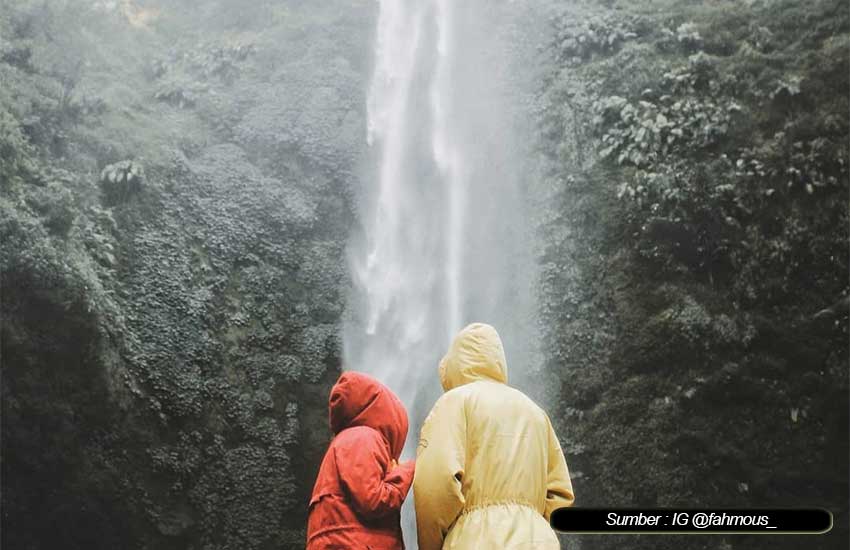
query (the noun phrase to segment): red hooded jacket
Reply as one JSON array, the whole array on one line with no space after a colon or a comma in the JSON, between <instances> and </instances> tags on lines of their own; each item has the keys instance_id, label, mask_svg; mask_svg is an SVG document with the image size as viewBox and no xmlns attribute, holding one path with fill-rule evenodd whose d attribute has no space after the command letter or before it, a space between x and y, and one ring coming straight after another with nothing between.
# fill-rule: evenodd
<instances>
[{"instance_id":1,"label":"red hooded jacket","mask_svg":"<svg viewBox=\"0 0 850 550\"><path fill-rule=\"evenodd\" d=\"M310 501L307 534L307 550L367 549L382 550L400 550L404 548L400 523L400 509L411 485L414 471L413 461L397 465L408 430L408 418L402 403L386 386L366 375L350 371L342 374L332 390L329 399L329 414L331 428L335 435L323 459Z\"/></svg>"}]
</instances>

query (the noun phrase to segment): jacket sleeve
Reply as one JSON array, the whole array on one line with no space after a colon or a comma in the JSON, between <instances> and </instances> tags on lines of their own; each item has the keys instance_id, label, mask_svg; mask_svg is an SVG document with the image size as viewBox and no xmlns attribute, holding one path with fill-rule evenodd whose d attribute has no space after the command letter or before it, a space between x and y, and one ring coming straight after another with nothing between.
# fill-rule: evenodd
<instances>
[{"instance_id":1,"label":"jacket sleeve","mask_svg":"<svg viewBox=\"0 0 850 550\"><path fill-rule=\"evenodd\" d=\"M547 418L548 430L548 465L546 499L545 518L549 520L552 512L556 509L573 506L575 498L565 458L558 439L551 424Z\"/></svg>"},{"instance_id":2,"label":"jacket sleeve","mask_svg":"<svg viewBox=\"0 0 850 550\"><path fill-rule=\"evenodd\" d=\"M412 483L414 470L414 462L408 462L390 468L391 458L380 433L369 428L356 429L356 436L350 435L335 447L336 462L341 484L351 497L355 512L365 519L375 519L400 509Z\"/></svg>"},{"instance_id":3,"label":"jacket sleeve","mask_svg":"<svg viewBox=\"0 0 850 550\"><path fill-rule=\"evenodd\" d=\"M466 452L466 423L463 401L457 393L446 393L438 400L422 427L417 454L417 467L414 479L414 499L417 522L418 545L420 550L440 550L447 532L464 508L465 500L462 489Z\"/></svg>"}]
</instances>

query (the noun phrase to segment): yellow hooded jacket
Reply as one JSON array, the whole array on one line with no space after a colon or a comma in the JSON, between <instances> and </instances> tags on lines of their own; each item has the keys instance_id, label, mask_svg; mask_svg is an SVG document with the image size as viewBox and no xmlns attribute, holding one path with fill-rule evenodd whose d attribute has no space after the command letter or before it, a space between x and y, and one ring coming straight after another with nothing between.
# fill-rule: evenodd
<instances>
[{"instance_id":1,"label":"yellow hooded jacket","mask_svg":"<svg viewBox=\"0 0 850 550\"><path fill-rule=\"evenodd\" d=\"M414 494L419 550L457 549L559 549L559 542L548 522L552 510L573 505L574 496L567 465L559 443L546 413L521 392L508 386L504 352L498 333L490 325L475 323L460 331L440 365L440 379L445 392L433 407L421 430L414 479Z\"/></svg>"}]
</instances>

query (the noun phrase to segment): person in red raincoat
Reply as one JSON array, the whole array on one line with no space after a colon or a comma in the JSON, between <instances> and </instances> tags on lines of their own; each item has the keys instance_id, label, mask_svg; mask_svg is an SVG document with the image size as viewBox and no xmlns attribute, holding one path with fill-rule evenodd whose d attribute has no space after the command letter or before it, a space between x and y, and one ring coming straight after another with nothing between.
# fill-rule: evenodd
<instances>
[{"instance_id":1,"label":"person in red raincoat","mask_svg":"<svg viewBox=\"0 0 850 550\"><path fill-rule=\"evenodd\" d=\"M307 550L367 549L382 550L404 550L400 523L400 509L412 483L414 472L414 461L398 464L408 429L408 418L404 407L396 395L378 381L364 374L349 371L342 374L331 391L329 401L330 426L335 435L322 461L309 505L307 536Z\"/></svg>"}]
</instances>

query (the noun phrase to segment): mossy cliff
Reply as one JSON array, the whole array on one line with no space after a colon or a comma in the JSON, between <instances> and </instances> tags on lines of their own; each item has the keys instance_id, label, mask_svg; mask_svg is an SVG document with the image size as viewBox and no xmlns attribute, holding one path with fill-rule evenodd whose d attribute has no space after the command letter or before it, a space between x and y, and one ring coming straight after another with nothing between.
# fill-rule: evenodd
<instances>
[{"instance_id":1,"label":"mossy cliff","mask_svg":"<svg viewBox=\"0 0 850 550\"><path fill-rule=\"evenodd\" d=\"M306 498L329 436L326 420L327 390L339 370L338 325L344 303L344 247L352 217L350 193L365 127L362 101L374 7L361 2L269 3L245 11L241 2L203 2L191 10L154 2L103 11L84 2L48 3L19 1L0 11L0 139L2 187L0 202L0 260L3 306L2 341L3 546L10 548L303 548Z\"/></svg>"},{"instance_id":2,"label":"mossy cliff","mask_svg":"<svg viewBox=\"0 0 850 550\"><path fill-rule=\"evenodd\" d=\"M661 0L648 2L563 2L552 19L553 37L547 50L549 73L540 94L542 154L550 168L546 217L539 228L548 242L543 258L543 314L547 330L548 373L561 383L559 424L574 473L579 503L584 506L826 506L836 514L834 532L804 541L811 548L845 548L848 541L848 157L850 15L846 1L685 2ZM582 537L581 548L799 548L799 537Z\"/></svg>"}]
</instances>

